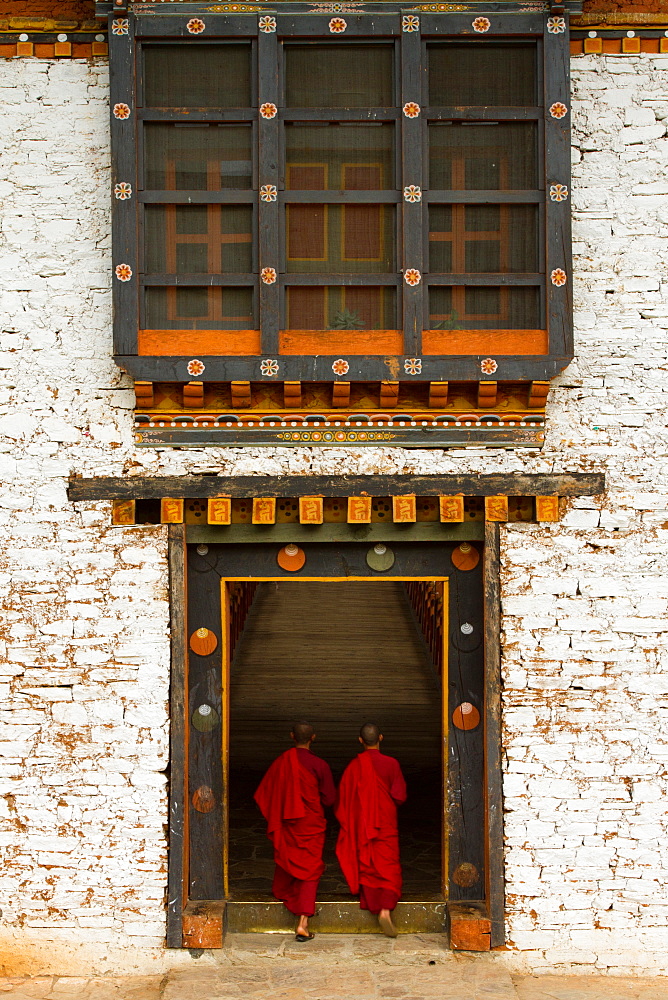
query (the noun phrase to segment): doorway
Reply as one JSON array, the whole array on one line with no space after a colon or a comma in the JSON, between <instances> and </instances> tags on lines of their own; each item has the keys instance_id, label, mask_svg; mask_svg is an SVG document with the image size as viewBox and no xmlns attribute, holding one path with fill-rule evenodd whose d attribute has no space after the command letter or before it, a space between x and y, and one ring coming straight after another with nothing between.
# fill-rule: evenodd
<instances>
[{"instance_id":1,"label":"doorway","mask_svg":"<svg viewBox=\"0 0 668 1000\"><path fill-rule=\"evenodd\" d=\"M313 750L330 764L336 782L359 747L356 734L365 720L379 723L385 736L381 750L399 759L409 787L409 803L399 811L405 900L443 900L443 790L445 786L444 732L442 656L435 663L404 582L373 579L362 581L276 581L260 583L230 666L229 785L229 898L271 901L272 850L252 795L272 759L289 746L290 724L297 719L310 720L318 731ZM336 823L330 820L325 855L327 869L319 884L319 900L340 903L352 899L335 858ZM435 590L434 615L443 617L445 581L430 581ZM437 621L440 643L447 630Z\"/></svg>"}]
</instances>

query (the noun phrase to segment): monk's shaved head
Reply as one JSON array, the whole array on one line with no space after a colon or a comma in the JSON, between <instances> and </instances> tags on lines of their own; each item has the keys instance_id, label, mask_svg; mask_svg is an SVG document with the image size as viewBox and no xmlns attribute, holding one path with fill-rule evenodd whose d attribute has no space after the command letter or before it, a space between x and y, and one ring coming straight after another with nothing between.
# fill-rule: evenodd
<instances>
[{"instance_id":1,"label":"monk's shaved head","mask_svg":"<svg viewBox=\"0 0 668 1000\"><path fill-rule=\"evenodd\" d=\"M360 730L360 737L363 743L368 746L373 746L378 743L381 736L381 731L378 725L368 722L363 725Z\"/></svg>"},{"instance_id":2,"label":"monk's shaved head","mask_svg":"<svg viewBox=\"0 0 668 1000\"><path fill-rule=\"evenodd\" d=\"M312 725L302 719L293 725L291 732L296 743L301 744L310 742L315 736L315 731Z\"/></svg>"}]
</instances>

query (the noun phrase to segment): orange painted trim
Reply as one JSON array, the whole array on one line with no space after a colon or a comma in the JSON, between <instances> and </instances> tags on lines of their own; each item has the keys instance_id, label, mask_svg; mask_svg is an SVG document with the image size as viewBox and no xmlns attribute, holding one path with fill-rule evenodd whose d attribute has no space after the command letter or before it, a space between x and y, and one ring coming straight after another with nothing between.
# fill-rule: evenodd
<instances>
[{"instance_id":1,"label":"orange painted trim","mask_svg":"<svg viewBox=\"0 0 668 1000\"><path fill-rule=\"evenodd\" d=\"M444 356L453 355L476 355L480 354L501 355L539 355L548 353L548 335L546 330L459 330L455 331L441 330L423 330L423 356L434 355Z\"/></svg>"},{"instance_id":2,"label":"orange painted trim","mask_svg":"<svg viewBox=\"0 0 668 1000\"><path fill-rule=\"evenodd\" d=\"M570 55L591 54L631 54L644 53L655 54L661 52L668 52L668 38L656 38L640 37L631 39L627 38L607 38L603 37L579 39L570 39Z\"/></svg>"},{"instance_id":3,"label":"orange painted trim","mask_svg":"<svg viewBox=\"0 0 668 1000\"><path fill-rule=\"evenodd\" d=\"M261 351L261 335L259 330L239 330L235 331L223 330L140 330L138 336L138 356L193 356L201 354L211 356L244 356L259 355Z\"/></svg>"},{"instance_id":4,"label":"orange painted trim","mask_svg":"<svg viewBox=\"0 0 668 1000\"><path fill-rule=\"evenodd\" d=\"M279 355L331 355L342 354L350 356L363 355L403 354L403 333L399 330L354 330L319 331L315 330L284 330L279 332Z\"/></svg>"},{"instance_id":5,"label":"orange painted trim","mask_svg":"<svg viewBox=\"0 0 668 1000\"><path fill-rule=\"evenodd\" d=\"M0 44L0 58L29 57L44 59L62 58L87 59L94 57L108 55L108 46L106 42L76 43L43 43L38 41L32 42L24 42Z\"/></svg>"}]
</instances>

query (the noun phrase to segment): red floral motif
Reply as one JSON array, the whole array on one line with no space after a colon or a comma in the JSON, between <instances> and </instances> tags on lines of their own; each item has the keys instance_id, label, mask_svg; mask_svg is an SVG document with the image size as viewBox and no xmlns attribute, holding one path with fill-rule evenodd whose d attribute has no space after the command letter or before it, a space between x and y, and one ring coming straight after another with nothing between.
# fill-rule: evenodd
<instances>
[{"instance_id":1,"label":"red floral motif","mask_svg":"<svg viewBox=\"0 0 668 1000\"><path fill-rule=\"evenodd\" d=\"M202 374L205 370L205 365L201 361L197 359L193 359L188 363L187 368L187 372L192 376L198 376Z\"/></svg>"},{"instance_id":2,"label":"red floral motif","mask_svg":"<svg viewBox=\"0 0 668 1000\"><path fill-rule=\"evenodd\" d=\"M331 33L342 33L346 30L347 26L347 22L342 18L338 17L333 17L329 22L329 29Z\"/></svg>"},{"instance_id":3,"label":"red floral motif","mask_svg":"<svg viewBox=\"0 0 668 1000\"><path fill-rule=\"evenodd\" d=\"M482 374L492 375L497 371L498 365L494 359L490 358L486 358L481 361L480 367Z\"/></svg>"},{"instance_id":4,"label":"red floral motif","mask_svg":"<svg viewBox=\"0 0 668 1000\"><path fill-rule=\"evenodd\" d=\"M276 31L277 23L275 17L267 16L259 17L258 27L259 25L259 30L265 33L272 33Z\"/></svg>"},{"instance_id":5,"label":"red floral motif","mask_svg":"<svg viewBox=\"0 0 668 1000\"><path fill-rule=\"evenodd\" d=\"M566 284L567 280L567 276L564 270L560 268L556 268L551 271L551 281L554 286L560 287Z\"/></svg>"},{"instance_id":6,"label":"red floral motif","mask_svg":"<svg viewBox=\"0 0 668 1000\"><path fill-rule=\"evenodd\" d=\"M120 264L115 267L115 274L117 279L123 282L127 282L131 279L133 272L130 266L126 264Z\"/></svg>"},{"instance_id":7,"label":"red floral motif","mask_svg":"<svg viewBox=\"0 0 668 1000\"><path fill-rule=\"evenodd\" d=\"M404 187L404 191L403 192L405 201L413 203L417 202L421 202L422 195L421 188L416 185L409 185Z\"/></svg>"},{"instance_id":8,"label":"red floral motif","mask_svg":"<svg viewBox=\"0 0 668 1000\"><path fill-rule=\"evenodd\" d=\"M332 367L333 373L339 376L342 376L347 374L349 370L349 364L346 360L342 359L338 359L333 362Z\"/></svg>"},{"instance_id":9,"label":"red floral motif","mask_svg":"<svg viewBox=\"0 0 668 1000\"><path fill-rule=\"evenodd\" d=\"M117 18L112 21L112 33L118 36L127 35L129 31L129 19L125 18Z\"/></svg>"},{"instance_id":10,"label":"red floral motif","mask_svg":"<svg viewBox=\"0 0 668 1000\"><path fill-rule=\"evenodd\" d=\"M402 30L405 32L415 32L419 30L420 24L419 17L414 15L407 15L402 17Z\"/></svg>"},{"instance_id":11,"label":"red floral motif","mask_svg":"<svg viewBox=\"0 0 668 1000\"><path fill-rule=\"evenodd\" d=\"M482 33L486 32L491 28L491 23L489 19L485 17L476 17L472 23L472 26L475 32Z\"/></svg>"},{"instance_id":12,"label":"red floral motif","mask_svg":"<svg viewBox=\"0 0 668 1000\"><path fill-rule=\"evenodd\" d=\"M260 107L260 114L263 118L268 119L273 119L277 114L278 109L276 105L268 102L269 103L263 103Z\"/></svg>"},{"instance_id":13,"label":"red floral motif","mask_svg":"<svg viewBox=\"0 0 668 1000\"><path fill-rule=\"evenodd\" d=\"M549 33L557 34L565 32L566 25L564 17L549 17L547 21L547 29Z\"/></svg>"},{"instance_id":14,"label":"red floral motif","mask_svg":"<svg viewBox=\"0 0 668 1000\"><path fill-rule=\"evenodd\" d=\"M404 370L406 374L413 375L421 374L422 370L422 360L417 358L409 358L404 360Z\"/></svg>"},{"instance_id":15,"label":"red floral motif","mask_svg":"<svg viewBox=\"0 0 668 1000\"><path fill-rule=\"evenodd\" d=\"M275 185L265 184L260 187L260 200L268 203L277 201L277 189Z\"/></svg>"},{"instance_id":16,"label":"red floral motif","mask_svg":"<svg viewBox=\"0 0 668 1000\"><path fill-rule=\"evenodd\" d=\"M261 279L263 283L268 284L272 284L276 282L277 278L277 273L274 267L263 267L261 271Z\"/></svg>"},{"instance_id":17,"label":"red floral motif","mask_svg":"<svg viewBox=\"0 0 668 1000\"><path fill-rule=\"evenodd\" d=\"M403 112L406 117L411 118L417 118L420 114L420 105L415 102L406 102L403 107Z\"/></svg>"},{"instance_id":18,"label":"red floral motif","mask_svg":"<svg viewBox=\"0 0 668 1000\"><path fill-rule=\"evenodd\" d=\"M404 275L404 279L406 283L410 286L416 286L420 283L421 279L421 274L419 270L414 268L410 268L405 270Z\"/></svg>"},{"instance_id":19,"label":"red floral motif","mask_svg":"<svg viewBox=\"0 0 668 1000\"><path fill-rule=\"evenodd\" d=\"M186 26L189 33L194 34L198 34L202 33L205 29L205 25L204 21L199 18L192 18L187 22Z\"/></svg>"},{"instance_id":20,"label":"red floral motif","mask_svg":"<svg viewBox=\"0 0 668 1000\"><path fill-rule=\"evenodd\" d=\"M120 182L115 185L114 190L114 195L117 200L129 200L132 196L132 187L130 183L126 182Z\"/></svg>"},{"instance_id":21,"label":"red floral motif","mask_svg":"<svg viewBox=\"0 0 668 1000\"><path fill-rule=\"evenodd\" d=\"M555 102L550 108L550 114L553 118L558 119L562 119L568 113L568 109L564 103L560 102Z\"/></svg>"},{"instance_id":22,"label":"red floral motif","mask_svg":"<svg viewBox=\"0 0 668 1000\"><path fill-rule=\"evenodd\" d=\"M116 103L113 108L113 113L114 117L120 120L126 119L130 117L131 111L130 107L125 103Z\"/></svg>"},{"instance_id":23,"label":"red floral motif","mask_svg":"<svg viewBox=\"0 0 668 1000\"><path fill-rule=\"evenodd\" d=\"M260 366L261 374L267 376L274 376L278 373L279 365L276 360L269 359L261 360Z\"/></svg>"},{"instance_id":24,"label":"red floral motif","mask_svg":"<svg viewBox=\"0 0 668 1000\"><path fill-rule=\"evenodd\" d=\"M568 187L562 184L554 184L550 186L549 190L550 200L557 202L561 202L567 200L569 194Z\"/></svg>"}]
</instances>

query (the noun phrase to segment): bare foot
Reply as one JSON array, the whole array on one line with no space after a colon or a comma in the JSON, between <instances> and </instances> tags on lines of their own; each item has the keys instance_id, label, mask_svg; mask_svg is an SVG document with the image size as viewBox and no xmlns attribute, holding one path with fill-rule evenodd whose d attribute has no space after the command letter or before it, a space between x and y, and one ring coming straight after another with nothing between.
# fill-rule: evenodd
<instances>
[{"instance_id":1,"label":"bare foot","mask_svg":"<svg viewBox=\"0 0 668 1000\"><path fill-rule=\"evenodd\" d=\"M384 934L389 937L397 937L397 931L392 921L391 911L387 909L381 909L378 915L379 924Z\"/></svg>"},{"instance_id":2,"label":"bare foot","mask_svg":"<svg viewBox=\"0 0 668 1000\"><path fill-rule=\"evenodd\" d=\"M296 930L296 935L302 937L307 938L309 937L308 922L308 916L302 915L299 920Z\"/></svg>"}]
</instances>

